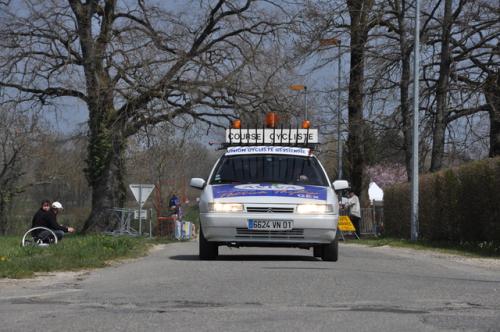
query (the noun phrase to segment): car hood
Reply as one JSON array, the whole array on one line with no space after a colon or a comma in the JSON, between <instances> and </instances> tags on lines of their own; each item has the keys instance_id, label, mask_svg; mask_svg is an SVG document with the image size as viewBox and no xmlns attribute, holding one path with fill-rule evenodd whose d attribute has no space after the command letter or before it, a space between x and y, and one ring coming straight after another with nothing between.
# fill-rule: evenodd
<instances>
[{"instance_id":1,"label":"car hood","mask_svg":"<svg viewBox=\"0 0 500 332\"><path fill-rule=\"evenodd\" d=\"M214 201L226 202L257 203L292 204L296 203L326 201L328 197L328 187L305 185L294 185L270 183L258 183L254 184L224 184L211 186Z\"/></svg>"}]
</instances>

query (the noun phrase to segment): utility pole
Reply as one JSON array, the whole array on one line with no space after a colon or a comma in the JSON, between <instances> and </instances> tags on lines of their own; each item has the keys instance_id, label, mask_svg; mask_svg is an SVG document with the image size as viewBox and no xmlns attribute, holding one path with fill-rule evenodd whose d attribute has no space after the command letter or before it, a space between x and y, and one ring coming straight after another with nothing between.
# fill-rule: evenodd
<instances>
[{"instance_id":1,"label":"utility pole","mask_svg":"<svg viewBox=\"0 0 500 332\"><path fill-rule=\"evenodd\" d=\"M417 241L418 237L418 217L419 195L419 158L418 154L419 150L419 67L420 47L419 43L420 23L420 5L419 0L416 0L414 47L414 91L413 131L412 158L411 196L411 241Z\"/></svg>"}]
</instances>

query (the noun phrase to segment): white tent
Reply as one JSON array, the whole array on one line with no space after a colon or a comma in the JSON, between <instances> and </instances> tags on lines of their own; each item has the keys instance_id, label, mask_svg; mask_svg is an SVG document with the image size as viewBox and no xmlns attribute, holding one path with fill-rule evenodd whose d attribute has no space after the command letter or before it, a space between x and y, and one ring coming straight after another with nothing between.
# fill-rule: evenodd
<instances>
[{"instance_id":1,"label":"white tent","mask_svg":"<svg viewBox=\"0 0 500 332\"><path fill-rule=\"evenodd\" d=\"M370 201L371 202L373 203L375 201L383 201L383 195L384 195L383 191L375 182L371 182L369 185L368 193Z\"/></svg>"}]
</instances>

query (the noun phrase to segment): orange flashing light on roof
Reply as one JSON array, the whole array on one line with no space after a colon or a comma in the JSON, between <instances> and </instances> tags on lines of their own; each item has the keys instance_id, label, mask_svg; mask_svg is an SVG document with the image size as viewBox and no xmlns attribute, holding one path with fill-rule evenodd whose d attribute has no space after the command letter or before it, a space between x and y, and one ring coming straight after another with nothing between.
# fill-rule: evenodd
<instances>
[{"instance_id":1,"label":"orange flashing light on roof","mask_svg":"<svg viewBox=\"0 0 500 332\"><path fill-rule=\"evenodd\" d=\"M309 129L310 127L310 121L308 120L304 120L302 123L302 128L305 129Z\"/></svg>"},{"instance_id":2,"label":"orange flashing light on roof","mask_svg":"<svg viewBox=\"0 0 500 332\"><path fill-rule=\"evenodd\" d=\"M302 91L307 89L308 88L304 85L296 84L289 86L290 89L294 91Z\"/></svg>"},{"instance_id":3,"label":"orange flashing light on roof","mask_svg":"<svg viewBox=\"0 0 500 332\"><path fill-rule=\"evenodd\" d=\"M236 119L232 121L232 128L235 129L241 129L241 120L237 119Z\"/></svg>"},{"instance_id":4,"label":"orange flashing light on roof","mask_svg":"<svg viewBox=\"0 0 500 332\"><path fill-rule=\"evenodd\" d=\"M278 123L278 117L276 113L272 112L266 114L266 120L265 118L266 127L269 128L276 128Z\"/></svg>"}]
</instances>

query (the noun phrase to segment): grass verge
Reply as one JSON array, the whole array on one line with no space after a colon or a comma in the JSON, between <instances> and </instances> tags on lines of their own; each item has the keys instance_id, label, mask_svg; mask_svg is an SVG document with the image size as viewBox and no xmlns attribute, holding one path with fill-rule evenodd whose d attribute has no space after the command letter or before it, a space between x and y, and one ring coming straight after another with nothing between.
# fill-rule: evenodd
<instances>
[{"instance_id":1,"label":"grass verge","mask_svg":"<svg viewBox=\"0 0 500 332\"><path fill-rule=\"evenodd\" d=\"M486 242L469 242L461 244L441 242L430 242L421 240L414 242L408 240L402 239L379 237L381 238L362 238L361 240L353 239L346 239L346 243L355 243L374 247L381 246L387 246L403 248L408 248L418 250L430 250L450 254L472 257L479 257L500 258L500 243Z\"/></svg>"},{"instance_id":2,"label":"grass verge","mask_svg":"<svg viewBox=\"0 0 500 332\"><path fill-rule=\"evenodd\" d=\"M118 237L103 235L88 235L84 236L72 235L66 237L59 244L46 247L20 247L20 237L8 236L0 237L0 278L24 278L33 277L36 272L64 271L72 271L90 268L105 267L110 260L139 257L146 254L151 245L168 242L164 240L155 240L122 236Z\"/></svg>"}]
</instances>

